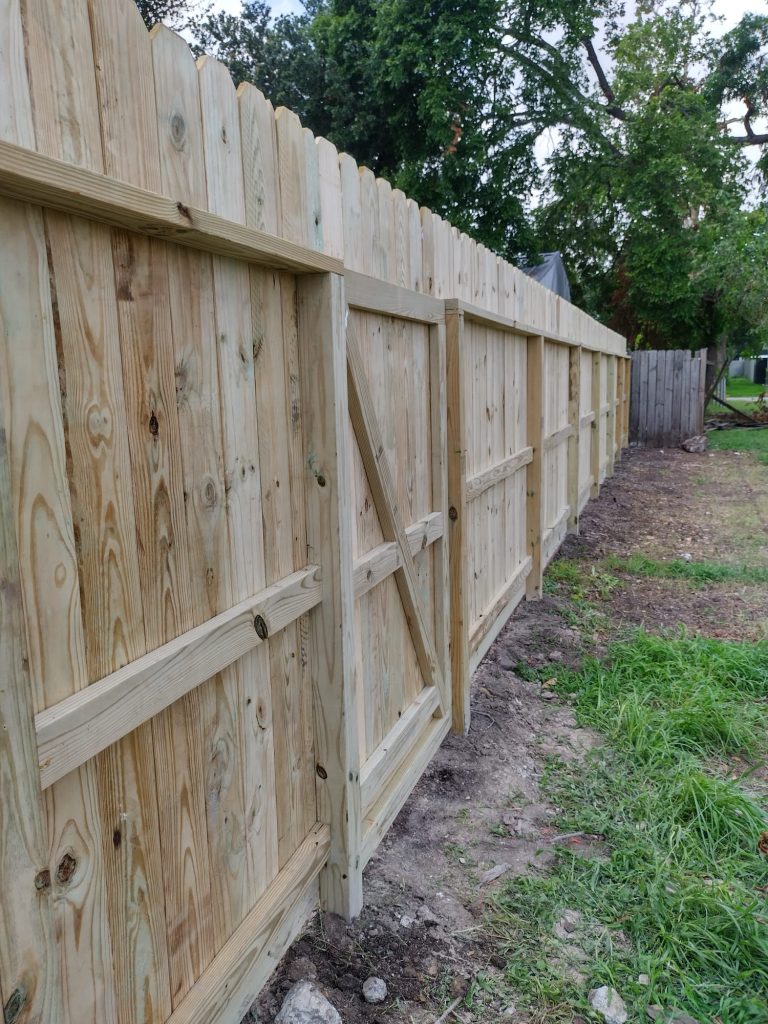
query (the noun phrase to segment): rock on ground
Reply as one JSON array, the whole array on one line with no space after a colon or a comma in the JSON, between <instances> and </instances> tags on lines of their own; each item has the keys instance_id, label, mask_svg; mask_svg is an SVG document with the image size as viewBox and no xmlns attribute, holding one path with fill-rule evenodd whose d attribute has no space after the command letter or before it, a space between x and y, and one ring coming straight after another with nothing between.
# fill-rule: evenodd
<instances>
[{"instance_id":1,"label":"rock on ground","mask_svg":"<svg viewBox=\"0 0 768 1024\"><path fill-rule=\"evenodd\" d=\"M367 1003L372 1004L379 1004L384 1002L387 996L387 986L383 979L376 977L369 977L364 983L362 988L363 996Z\"/></svg>"},{"instance_id":2,"label":"rock on ground","mask_svg":"<svg viewBox=\"0 0 768 1024\"><path fill-rule=\"evenodd\" d=\"M685 440L681 446L684 451L694 454L700 454L706 452L708 445L708 439L706 434L694 436Z\"/></svg>"},{"instance_id":3,"label":"rock on ground","mask_svg":"<svg viewBox=\"0 0 768 1024\"><path fill-rule=\"evenodd\" d=\"M628 1018L628 1014L623 1000L616 990L608 986L602 986L589 992L589 1002L593 1009L602 1015L607 1024L625 1024Z\"/></svg>"},{"instance_id":4,"label":"rock on ground","mask_svg":"<svg viewBox=\"0 0 768 1024\"><path fill-rule=\"evenodd\" d=\"M340 1015L334 1006L322 994L316 986L309 981L303 980L293 985L287 994L280 1010L275 1020L275 1024L342 1024Z\"/></svg>"}]
</instances>

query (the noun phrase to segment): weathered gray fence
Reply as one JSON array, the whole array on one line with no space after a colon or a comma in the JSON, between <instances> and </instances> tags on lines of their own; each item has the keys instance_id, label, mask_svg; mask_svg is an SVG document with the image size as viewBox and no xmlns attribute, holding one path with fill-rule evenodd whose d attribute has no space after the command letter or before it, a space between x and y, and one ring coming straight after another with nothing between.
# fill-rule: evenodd
<instances>
[{"instance_id":1,"label":"weathered gray fence","mask_svg":"<svg viewBox=\"0 0 768 1024\"><path fill-rule=\"evenodd\" d=\"M629 438L631 444L650 447L664 447L678 444L703 430L705 394L706 349L695 352L685 350L645 351L632 353Z\"/></svg>"}]
</instances>

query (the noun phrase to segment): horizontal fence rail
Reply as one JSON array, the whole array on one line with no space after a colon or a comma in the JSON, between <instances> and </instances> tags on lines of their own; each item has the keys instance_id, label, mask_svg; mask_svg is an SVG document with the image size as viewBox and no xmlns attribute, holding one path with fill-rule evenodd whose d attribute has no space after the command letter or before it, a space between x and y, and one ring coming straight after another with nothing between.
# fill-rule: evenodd
<instances>
[{"instance_id":1,"label":"horizontal fence rail","mask_svg":"<svg viewBox=\"0 0 768 1024\"><path fill-rule=\"evenodd\" d=\"M363 905L363 869L449 730L470 727L470 675L519 601L540 596L543 570L628 443L630 376L624 341L311 133L248 84L236 90L225 67L205 57L195 61L185 41L162 26L147 33L132 0L44 0L0 8L0 658L2 731L0 988L6 1021L71 1024L236 1024L317 904L351 918Z\"/></svg>"}]
</instances>

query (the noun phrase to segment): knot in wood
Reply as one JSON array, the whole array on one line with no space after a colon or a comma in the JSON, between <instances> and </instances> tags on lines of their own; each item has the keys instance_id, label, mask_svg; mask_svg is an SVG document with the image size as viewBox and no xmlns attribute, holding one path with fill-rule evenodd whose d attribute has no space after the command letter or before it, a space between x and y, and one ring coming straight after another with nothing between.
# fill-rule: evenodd
<instances>
[{"instance_id":1,"label":"knot in wood","mask_svg":"<svg viewBox=\"0 0 768 1024\"><path fill-rule=\"evenodd\" d=\"M75 873L77 866L77 860L69 853L65 853L58 865L56 873L56 881L60 884L64 885L69 883L72 879Z\"/></svg>"},{"instance_id":2,"label":"knot in wood","mask_svg":"<svg viewBox=\"0 0 768 1024\"><path fill-rule=\"evenodd\" d=\"M457 510L454 505L449 508L449 519L452 521L456 521L458 518L458 514Z\"/></svg>"},{"instance_id":3,"label":"knot in wood","mask_svg":"<svg viewBox=\"0 0 768 1024\"><path fill-rule=\"evenodd\" d=\"M269 634L267 625L264 619L261 615L256 615L254 619L254 629L261 640L267 640Z\"/></svg>"},{"instance_id":4,"label":"knot in wood","mask_svg":"<svg viewBox=\"0 0 768 1024\"><path fill-rule=\"evenodd\" d=\"M35 887L37 891L42 892L47 891L51 885L50 869L42 869L35 877Z\"/></svg>"},{"instance_id":5,"label":"knot in wood","mask_svg":"<svg viewBox=\"0 0 768 1024\"><path fill-rule=\"evenodd\" d=\"M319 777L323 780L327 780L327 772L323 766L318 763L316 766L316 772Z\"/></svg>"},{"instance_id":6,"label":"knot in wood","mask_svg":"<svg viewBox=\"0 0 768 1024\"><path fill-rule=\"evenodd\" d=\"M27 1001L27 993L25 988L20 984L13 991L6 1002L4 1008L3 1024L14 1024L19 1019Z\"/></svg>"},{"instance_id":7,"label":"knot in wood","mask_svg":"<svg viewBox=\"0 0 768 1024\"><path fill-rule=\"evenodd\" d=\"M183 149L185 144L187 132L186 121L180 112L174 112L170 120L170 131L172 143L177 150Z\"/></svg>"}]
</instances>

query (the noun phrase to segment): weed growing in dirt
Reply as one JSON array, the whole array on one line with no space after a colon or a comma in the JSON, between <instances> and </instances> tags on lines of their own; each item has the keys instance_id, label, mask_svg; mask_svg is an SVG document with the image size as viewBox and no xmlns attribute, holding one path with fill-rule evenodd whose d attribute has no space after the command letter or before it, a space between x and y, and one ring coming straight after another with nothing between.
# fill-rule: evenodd
<instances>
[{"instance_id":1,"label":"weed growing in dirt","mask_svg":"<svg viewBox=\"0 0 768 1024\"><path fill-rule=\"evenodd\" d=\"M689 562L679 559L662 562L654 560L641 553L635 553L628 557L610 556L605 561L610 569L638 576L685 580L696 586L702 586L712 583L724 583L731 582L760 585L768 583L768 568L759 566L737 565L729 565L707 562Z\"/></svg>"},{"instance_id":2,"label":"weed growing in dirt","mask_svg":"<svg viewBox=\"0 0 768 1024\"><path fill-rule=\"evenodd\" d=\"M725 450L754 453L760 461L768 464L768 429L747 427L710 431L708 435L709 447L716 450Z\"/></svg>"},{"instance_id":3,"label":"weed growing in dirt","mask_svg":"<svg viewBox=\"0 0 768 1024\"><path fill-rule=\"evenodd\" d=\"M765 1021L768 996L768 931L766 927L766 860L758 845L768 824L766 812L733 781L718 776L709 768L715 757L754 756L765 752L768 686L768 647L677 635L657 638L641 631L611 647L607 663L589 659L579 672L560 673L560 689L572 695L579 722L605 732L612 744L592 753L587 767L551 763L544 784L561 811L560 828L603 838L611 852L609 858L579 857L577 849L559 848L554 870L545 877L515 878L496 898L491 922L507 958L506 978L519 997L543 1010L547 1021L570 1021L575 1007L585 1008L586 988L604 983L617 987L638 1020L649 1003L681 1008L701 1021L720 1020L724 1024L755 1024ZM579 923L564 942L553 930L566 909L579 913ZM640 985L639 976L648 975L649 985Z\"/></svg>"}]
</instances>

